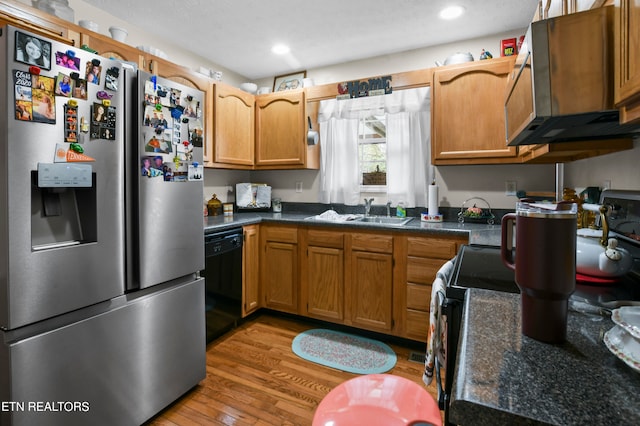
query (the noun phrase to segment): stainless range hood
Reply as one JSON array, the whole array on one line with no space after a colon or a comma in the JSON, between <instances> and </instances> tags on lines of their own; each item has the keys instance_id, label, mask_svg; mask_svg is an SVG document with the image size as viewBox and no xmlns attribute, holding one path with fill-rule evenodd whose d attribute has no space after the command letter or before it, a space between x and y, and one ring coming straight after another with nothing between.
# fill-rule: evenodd
<instances>
[{"instance_id":1,"label":"stainless range hood","mask_svg":"<svg viewBox=\"0 0 640 426\"><path fill-rule=\"evenodd\" d=\"M545 144L561 142L615 139L640 136L640 125L619 125L619 113L614 104L614 71L613 6L606 6L587 11L534 22L529 27L508 82L505 103L507 145Z\"/></svg>"}]
</instances>

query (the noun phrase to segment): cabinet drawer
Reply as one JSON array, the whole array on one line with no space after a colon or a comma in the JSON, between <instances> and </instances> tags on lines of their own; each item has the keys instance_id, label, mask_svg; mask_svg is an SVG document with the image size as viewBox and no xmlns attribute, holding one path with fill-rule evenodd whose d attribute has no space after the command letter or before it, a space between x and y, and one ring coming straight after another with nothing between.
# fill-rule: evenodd
<instances>
[{"instance_id":1,"label":"cabinet drawer","mask_svg":"<svg viewBox=\"0 0 640 426\"><path fill-rule=\"evenodd\" d=\"M408 237L408 254L411 256L416 256L436 258L449 260L457 254L457 240L412 237Z\"/></svg>"},{"instance_id":2,"label":"cabinet drawer","mask_svg":"<svg viewBox=\"0 0 640 426\"><path fill-rule=\"evenodd\" d=\"M420 285L408 283L406 288L406 292L407 308L429 312L430 310L430 301L432 286Z\"/></svg>"},{"instance_id":3,"label":"cabinet drawer","mask_svg":"<svg viewBox=\"0 0 640 426\"><path fill-rule=\"evenodd\" d=\"M328 231L309 229L307 232L308 245L313 246L325 247L338 248L343 248L344 244L344 232Z\"/></svg>"},{"instance_id":4,"label":"cabinet drawer","mask_svg":"<svg viewBox=\"0 0 640 426\"><path fill-rule=\"evenodd\" d=\"M432 259L420 257L409 256L407 259L407 282L412 283L430 285L432 284L438 271L445 262L440 259Z\"/></svg>"},{"instance_id":5,"label":"cabinet drawer","mask_svg":"<svg viewBox=\"0 0 640 426\"><path fill-rule=\"evenodd\" d=\"M429 313L415 310L407 309L406 314L406 333L407 337L425 342L426 342L428 336L429 320Z\"/></svg>"},{"instance_id":6,"label":"cabinet drawer","mask_svg":"<svg viewBox=\"0 0 640 426\"><path fill-rule=\"evenodd\" d=\"M266 241L273 241L293 243L297 243L297 227L271 227L267 226L260 231L264 233L264 237Z\"/></svg>"},{"instance_id":7,"label":"cabinet drawer","mask_svg":"<svg viewBox=\"0 0 640 426\"><path fill-rule=\"evenodd\" d=\"M351 234L352 250L372 252L383 253L392 253L393 249L393 236L389 235L353 233L355 234Z\"/></svg>"}]
</instances>

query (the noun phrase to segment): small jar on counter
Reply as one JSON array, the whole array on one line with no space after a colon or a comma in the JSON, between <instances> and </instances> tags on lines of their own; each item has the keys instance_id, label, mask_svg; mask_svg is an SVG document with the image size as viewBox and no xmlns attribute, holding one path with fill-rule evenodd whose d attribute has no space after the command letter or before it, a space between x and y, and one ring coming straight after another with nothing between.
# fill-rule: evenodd
<instances>
[{"instance_id":1,"label":"small jar on counter","mask_svg":"<svg viewBox=\"0 0 640 426\"><path fill-rule=\"evenodd\" d=\"M218 199L216 194L213 194L212 198L208 201L207 206L208 215L211 216L216 216L222 214L222 202Z\"/></svg>"}]
</instances>

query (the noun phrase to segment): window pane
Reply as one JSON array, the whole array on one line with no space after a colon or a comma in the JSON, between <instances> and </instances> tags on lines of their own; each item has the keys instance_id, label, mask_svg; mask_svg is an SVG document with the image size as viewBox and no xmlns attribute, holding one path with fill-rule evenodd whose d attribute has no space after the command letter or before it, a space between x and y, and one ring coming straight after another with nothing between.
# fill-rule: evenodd
<instances>
[{"instance_id":1,"label":"window pane","mask_svg":"<svg viewBox=\"0 0 640 426\"><path fill-rule=\"evenodd\" d=\"M386 119L384 115L370 115L360 119L359 128L359 141L358 150L361 181L362 185L369 185L382 186L386 185Z\"/></svg>"},{"instance_id":2,"label":"window pane","mask_svg":"<svg viewBox=\"0 0 640 426\"><path fill-rule=\"evenodd\" d=\"M382 143L378 143L374 144L359 144L359 153L361 168L361 172L370 172L381 171L386 172L386 144Z\"/></svg>"}]
</instances>

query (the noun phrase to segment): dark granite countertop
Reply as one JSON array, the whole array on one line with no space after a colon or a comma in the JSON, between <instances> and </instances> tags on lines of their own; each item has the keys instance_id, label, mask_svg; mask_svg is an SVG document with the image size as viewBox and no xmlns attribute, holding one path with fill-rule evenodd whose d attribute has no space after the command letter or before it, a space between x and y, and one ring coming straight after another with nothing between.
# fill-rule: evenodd
<instances>
[{"instance_id":1,"label":"dark granite countertop","mask_svg":"<svg viewBox=\"0 0 640 426\"><path fill-rule=\"evenodd\" d=\"M640 425L640 375L609 351L603 341L603 335L615 325L608 317L571 311L568 318L567 342L552 346L521 335L520 295L471 288L466 292L457 367L455 371L449 420L460 425Z\"/></svg>"},{"instance_id":2,"label":"dark granite countertop","mask_svg":"<svg viewBox=\"0 0 640 426\"><path fill-rule=\"evenodd\" d=\"M311 220L307 219L313 214L305 213L275 213L267 212L257 213L235 213L231 216L209 216L204 218L204 230L205 234L241 226L264 222L287 223L301 225L309 225L321 227L343 227L347 229L354 229L385 230L403 232L419 232L434 236L443 235L468 235L470 244L477 244L499 246L501 232L500 223L495 225L451 222L430 223L421 221L419 217L415 217L408 224L401 226L393 226L381 224L364 223L356 221L336 222Z\"/></svg>"}]
</instances>

